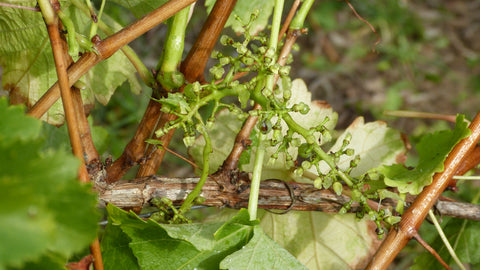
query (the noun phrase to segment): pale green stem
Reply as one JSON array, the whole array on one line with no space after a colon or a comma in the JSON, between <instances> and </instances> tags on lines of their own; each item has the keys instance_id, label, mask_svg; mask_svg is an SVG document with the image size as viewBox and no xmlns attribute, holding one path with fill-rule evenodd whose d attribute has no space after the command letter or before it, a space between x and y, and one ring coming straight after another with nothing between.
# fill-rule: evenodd
<instances>
[{"instance_id":1,"label":"pale green stem","mask_svg":"<svg viewBox=\"0 0 480 270\"><path fill-rule=\"evenodd\" d=\"M480 176L454 176L451 178L458 180L480 180Z\"/></svg>"},{"instance_id":2,"label":"pale green stem","mask_svg":"<svg viewBox=\"0 0 480 270\"><path fill-rule=\"evenodd\" d=\"M48 25L52 25L54 22L55 18L55 14L53 9L49 1L50 0L38 0L38 3L41 10L41 12L46 24Z\"/></svg>"},{"instance_id":3,"label":"pale green stem","mask_svg":"<svg viewBox=\"0 0 480 270\"><path fill-rule=\"evenodd\" d=\"M104 0L102 0L101 6L99 12L97 16L97 22L93 21L90 29L90 36L89 34L90 39L97 34L98 25L101 19L101 18L105 4L106 1ZM92 7L92 11L93 13L93 9Z\"/></svg>"},{"instance_id":4,"label":"pale green stem","mask_svg":"<svg viewBox=\"0 0 480 270\"><path fill-rule=\"evenodd\" d=\"M205 145L203 151L203 162L202 173L198 182L194 189L187 197L180 208L178 212L182 214L188 211L191 207L194 201L201 193L202 188L206 181L208 177L209 167L209 156L212 151L211 139L206 128L202 122L202 129L201 133L205 140ZM199 115L199 121L202 121Z\"/></svg>"},{"instance_id":5,"label":"pale green stem","mask_svg":"<svg viewBox=\"0 0 480 270\"><path fill-rule=\"evenodd\" d=\"M275 6L274 11L270 36L269 43L269 50L271 50L272 51L274 56L275 56L277 48L279 32L280 32L282 12L283 12L284 0L275 0ZM274 85L274 75L267 75L265 85L266 89L271 90L268 92L273 93Z\"/></svg>"},{"instance_id":6,"label":"pale green stem","mask_svg":"<svg viewBox=\"0 0 480 270\"><path fill-rule=\"evenodd\" d=\"M60 10L59 12L58 10L58 15L63 25L67 31L67 42L69 50L68 51L72 58L77 57L78 57L79 49L79 44L77 41L76 36L76 32L75 27L72 21L68 16L64 14L64 12Z\"/></svg>"},{"instance_id":7,"label":"pale green stem","mask_svg":"<svg viewBox=\"0 0 480 270\"><path fill-rule=\"evenodd\" d=\"M301 29L303 26L307 15L310 9L313 4L314 0L305 0L295 16L292 21L290 25L290 29Z\"/></svg>"},{"instance_id":8,"label":"pale green stem","mask_svg":"<svg viewBox=\"0 0 480 270\"><path fill-rule=\"evenodd\" d=\"M432 210L429 210L429 216L438 232L440 237L444 243L444 244L452 257L458 266L461 270L466 270L464 266L457 256L454 250L450 244L435 216Z\"/></svg>"},{"instance_id":9,"label":"pale green stem","mask_svg":"<svg viewBox=\"0 0 480 270\"><path fill-rule=\"evenodd\" d=\"M255 157L251 183L248 207L248 211L250 216L250 220L257 220L257 213L259 192L262 172L263 168L263 164L265 151L264 141L267 136L261 132L259 132L258 148L257 146Z\"/></svg>"},{"instance_id":10,"label":"pale green stem","mask_svg":"<svg viewBox=\"0 0 480 270\"><path fill-rule=\"evenodd\" d=\"M166 40L164 44L164 48L161 59L157 68L159 70L162 72L173 72L177 70L177 68L181 61L184 48L184 44L185 32L188 21L190 6L185 8L176 14L170 19L168 21L168 30Z\"/></svg>"}]
</instances>

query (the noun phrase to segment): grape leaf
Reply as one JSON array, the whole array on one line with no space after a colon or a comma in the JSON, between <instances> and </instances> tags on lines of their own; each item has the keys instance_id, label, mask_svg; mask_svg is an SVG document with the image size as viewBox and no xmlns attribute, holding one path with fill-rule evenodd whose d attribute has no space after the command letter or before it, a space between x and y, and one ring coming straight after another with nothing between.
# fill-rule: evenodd
<instances>
[{"instance_id":1,"label":"grape leaf","mask_svg":"<svg viewBox=\"0 0 480 270\"><path fill-rule=\"evenodd\" d=\"M118 4L130 10L135 17L139 18L148 13L154 10L169 1L167 0L116 0L112 0L110 1Z\"/></svg>"},{"instance_id":2,"label":"grape leaf","mask_svg":"<svg viewBox=\"0 0 480 270\"><path fill-rule=\"evenodd\" d=\"M29 107L33 106L38 99L57 81L57 77L50 43L41 14L21 9L1 7L0 12L0 17L4 20L0 20L0 65L3 69L2 82L3 88L10 92L11 103L24 103ZM87 87L81 91L84 105L89 106L93 105L95 98L102 104L106 104L117 87L128 80L133 92L138 93L141 89L135 74L135 68L122 53L117 52L110 58L100 63L86 74L82 79ZM89 17L65 1L64 11L73 21L78 32L85 35L88 33ZM62 103L58 100L41 119L51 124L61 125L64 120ZM22 1L25 6L35 6L37 1Z\"/></svg>"},{"instance_id":3,"label":"grape leaf","mask_svg":"<svg viewBox=\"0 0 480 270\"><path fill-rule=\"evenodd\" d=\"M5 144L9 144L14 141L17 140L27 141L32 139L36 139L39 137L42 125L41 126L41 122L32 117L24 117L22 121L18 121L17 118L19 115L23 115L24 109L22 106L8 106L7 98L0 98L0 115L2 116L2 120L0 122L0 140Z\"/></svg>"},{"instance_id":4,"label":"grape leaf","mask_svg":"<svg viewBox=\"0 0 480 270\"><path fill-rule=\"evenodd\" d=\"M8 140L0 140L0 164L5 165L0 167L0 268L7 266L21 267L27 260L31 264L51 252L65 259L86 247L92 241L96 234L98 215L96 208L96 197L90 190L90 186L80 183L76 178L79 162L75 157L62 151L55 151L51 149L43 150L43 139L38 136L39 128L37 123L33 124L32 118L24 115L22 109L7 109L4 97L0 102L0 109L3 118L2 125L6 134L13 130L21 123L24 134L16 140L7 134ZM32 138L26 138L28 133Z\"/></svg>"},{"instance_id":5,"label":"grape leaf","mask_svg":"<svg viewBox=\"0 0 480 270\"><path fill-rule=\"evenodd\" d=\"M418 144L417 148L419 159L418 164L415 169L410 170L399 164L381 167L379 171L385 175L385 182L388 186L397 187L400 192L405 193L407 192L413 195L419 194L422 190L424 186L431 184L433 175L444 170L444 162L447 156L456 144L462 139L468 136L471 132L468 128L468 124L465 120L463 115L457 115L456 124L454 130L446 130L440 131L424 136Z\"/></svg>"},{"instance_id":6,"label":"grape leaf","mask_svg":"<svg viewBox=\"0 0 480 270\"><path fill-rule=\"evenodd\" d=\"M335 152L339 151L347 134L352 136L350 144L346 147L354 150L355 152L353 156L342 155L337 165L342 170L347 170L350 166L350 161L354 159L355 155L360 155L360 161L356 167L352 169L350 175L357 177L364 174L368 171L383 165L389 165L397 162L397 158L402 157L406 151L404 143L399 132L388 127L385 122L379 121L364 123L363 117L357 117L338 139L334 145L329 150L329 152ZM320 164L320 168L323 173L327 173L330 169L326 163L322 161ZM313 173L317 172L313 169L309 169Z\"/></svg>"},{"instance_id":7,"label":"grape leaf","mask_svg":"<svg viewBox=\"0 0 480 270\"><path fill-rule=\"evenodd\" d=\"M471 264L469 269L478 269L480 266L480 222L457 219L452 218L442 224L442 227L447 238L461 262ZM415 263L412 267L411 270L430 269L439 269L443 266L427 251L425 251L415 259ZM439 254L444 261L451 266L456 265L453 259L450 255L443 242L437 234L437 236L431 245ZM429 230L435 230L431 225L425 224Z\"/></svg>"},{"instance_id":8,"label":"grape leaf","mask_svg":"<svg viewBox=\"0 0 480 270\"><path fill-rule=\"evenodd\" d=\"M282 215L277 215L270 213L266 213L262 218L261 225L267 234L275 241L287 250L293 255L309 269L364 269L369 260L376 250L380 242L374 232L375 224L368 220L357 221L354 214L349 214L342 215L317 212L292 212Z\"/></svg>"},{"instance_id":9,"label":"grape leaf","mask_svg":"<svg viewBox=\"0 0 480 270\"><path fill-rule=\"evenodd\" d=\"M244 27L250 20L252 13L259 10L258 16L253 23L250 30L250 34L254 35L263 30L267 25L275 4L274 0L238 0L233 10L231 15L225 25L225 27L231 27L237 34L241 34L245 31ZM212 10L215 0L207 0L205 3L208 13ZM240 19L240 21L235 18L237 15Z\"/></svg>"},{"instance_id":10,"label":"grape leaf","mask_svg":"<svg viewBox=\"0 0 480 270\"><path fill-rule=\"evenodd\" d=\"M106 243L102 247L105 254L104 258L107 269L157 269L218 269L221 262L226 257L230 255L236 258L235 252L246 249L251 240L256 237L264 241L261 236L256 236L258 228L258 221L250 221L247 209L242 209L232 218L224 223L184 224L179 225L159 224L151 220L143 221L133 213L128 213L112 205L106 205L109 216L109 225L106 229ZM133 268L129 268L123 264L117 264L119 260L123 262L127 259L120 258L126 255L129 263L133 263L132 253L138 261L138 265ZM242 261L237 267L247 268L248 261ZM116 245L115 238L121 238L122 245ZM284 258L286 251L275 250L276 253L281 253ZM282 269L289 269L285 263ZM266 250L271 257L270 250ZM259 256L258 251L254 254ZM290 259L295 260L291 255Z\"/></svg>"},{"instance_id":11,"label":"grape leaf","mask_svg":"<svg viewBox=\"0 0 480 270\"><path fill-rule=\"evenodd\" d=\"M138 262L129 246L131 240L128 235L123 232L113 218L122 214L121 209L107 205L107 209L109 214L107 218L108 222L101 243L101 249L104 266L106 270L122 270L120 269L133 270L140 269Z\"/></svg>"},{"instance_id":12,"label":"grape leaf","mask_svg":"<svg viewBox=\"0 0 480 270\"><path fill-rule=\"evenodd\" d=\"M220 267L222 269L236 270L239 269L253 269L257 270L266 269L307 269L287 251L267 236L259 226L254 226L254 236L242 249L228 256L221 262Z\"/></svg>"}]
</instances>

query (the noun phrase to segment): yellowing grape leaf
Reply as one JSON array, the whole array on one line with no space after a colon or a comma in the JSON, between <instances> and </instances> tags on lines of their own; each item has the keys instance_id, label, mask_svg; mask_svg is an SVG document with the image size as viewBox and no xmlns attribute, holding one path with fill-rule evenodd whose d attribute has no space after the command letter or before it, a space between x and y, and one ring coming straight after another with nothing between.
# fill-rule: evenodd
<instances>
[{"instance_id":1,"label":"yellowing grape leaf","mask_svg":"<svg viewBox=\"0 0 480 270\"><path fill-rule=\"evenodd\" d=\"M357 167L351 170L350 176L357 177L362 175L371 169L384 165L390 165L397 162L404 156L406 149L402 138L400 132L390 128L382 121L377 121L368 123L364 123L363 117L357 117L338 139L334 145L328 151L335 152L339 151L345 138L349 134L352 136L350 144L346 147L354 150L355 152L353 156L342 155L337 165L341 170L345 170L350 167L350 161L354 159L355 155L360 155L360 161ZM327 173L330 169L326 163L322 161L320 164L320 168L323 173ZM309 169L312 173L316 173L316 170Z\"/></svg>"},{"instance_id":2,"label":"yellowing grape leaf","mask_svg":"<svg viewBox=\"0 0 480 270\"><path fill-rule=\"evenodd\" d=\"M265 232L269 236L287 250L309 269L364 269L370 258L374 254L380 243L375 232L375 223L365 220L357 221L354 214L349 214L342 215L317 212L292 212L282 215L276 215L271 213L267 213L262 217L261 225Z\"/></svg>"},{"instance_id":3,"label":"yellowing grape leaf","mask_svg":"<svg viewBox=\"0 0 480 270\"><path fill-rule=\"evenodd\" d=\"M9 92L11 101L13 104L23 103L30 107L57 81L57 76L51 48L45 24L40 13L16 8L0 7L0 56L0 65L3 69L2 80L2 87ZM132 91L137 93L142 89L135 76L135 68L121 52L117 52L110 58L100 63L90 71L82 79L86 86L82 91L83 102L86 106L94 104L95 98L103 104L107 103L117 87L129 80ZM67 2L63 2L67 6L64 11L76 25L76 30L87 36L90 19L83 12ZM57 101L41 119L51 124L60 125L64 122L62 101ZM35 6L38 1L28 0L20 4L27 6ZM17 4L16 1L6 1Z\"/></svg>"}]
</instances>

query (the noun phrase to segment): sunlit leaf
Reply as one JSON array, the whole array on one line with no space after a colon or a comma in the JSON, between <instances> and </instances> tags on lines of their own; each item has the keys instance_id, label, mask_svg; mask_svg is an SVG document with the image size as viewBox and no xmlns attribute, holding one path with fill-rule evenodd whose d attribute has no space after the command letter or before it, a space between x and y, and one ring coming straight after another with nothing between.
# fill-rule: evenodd
<instances>
[{"instance_id":1,"label":"sunlit leaf","mask_svg":"<svg viewBox=\"0 0 480 270\"><path fill-rule=\"evenodd\" d=\"M263 269L267 270L276 269L307 269L287 251L266 235L259 226L254 226L254 236L242 249L228 256L221 262L220 267L222 269L238 270L243 269L259 270Z\"/></svg>"},{"instance_id":2,"label":"sunlit leaf","mask_svg":"<svg viewBox=\"0 0 480 270\"><path fill-rule=\"evenodd\" d=\"M42 95L57 81L57 76L52 51L44 22L40 13L16 8L1 7L0 12L0 65L3 69L2 80L2 87L9 92L12 103L24 103L29 107L33 106ZM95 98L102 104L106 104L117 87L128 80L131 86L132 91L138 93L141 88L135 76L135 70L133 66L121 52L117 52L110 58L102 62L88 72L82 80L85 84L86 88L81 91L84 105L88 106L94 104ZM65 12L76 25L76 30L85 35L89 25L90 18L67 2L62 2L66 5ZM41 119L58 126L63 123L63 107L61 101L57 101ZM22 1L22 5L35 6L38 1ZM17 1L11 1L14 5Z\"/></svg>"},{"instance_id":3,"label":"sunlit leaf","mask_svg":"<svg viewBox=\"0 0 480 270\"><path fill-rule=\"evenodd\" d=\"M380 243L374 231L375 224L366 220L357 221L354 215L350 214L341 215L316 212L290 212L284 215L277 215L270 213L266 213L262 219L261 224L266 234L292 254L309 269L364 269L364 268Z\"/></svg>"},{"instance_id":4,"label":"sunlit leaf","mask_svg":"<svg viewBox=\"0 0 480 270\"><path fill-rule=\"evenodd\" d=\"M360 155L360 163L351 171L350 175L357 177L372 169L376 168L383 165L389 165L395 163L404 155L406 150L400 132L388 127L385 122L379 121L364 123L363 117L357 117L337 140L335 144L329 149L330 153L339 151L345 138L349 134L352 136L350 144L345 148L354 149L354 156L342 155L337 165L340 169L345 170L350 167L350 162L356 155ZM330 169L325 162L321 162L320 167L323 173L327 173Z\"/></svg>"}]
</instances>

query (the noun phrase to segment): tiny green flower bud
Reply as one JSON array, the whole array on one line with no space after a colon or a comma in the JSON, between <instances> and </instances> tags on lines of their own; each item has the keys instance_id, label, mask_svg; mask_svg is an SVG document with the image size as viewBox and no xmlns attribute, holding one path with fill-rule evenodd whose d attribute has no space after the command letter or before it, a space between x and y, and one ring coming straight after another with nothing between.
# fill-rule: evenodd
<instances>
[{"instance_id":1,"label":"tiny green flower bud","mask_svg":"<svg viewBox=\"0 0 480 270\"><path fill-rule=\"evenodd\" d=\"M331 141L332 140L332 136L330 132L326 130L322 132L322 138L321 138L323 143L326 143Z\"/></svg>"},{"instance_id":2,"label":"tiny green flower bud","mask_svg":"<svg viewBox=\"0 0 480 270\"><path fill-rule=\"evenodd\" d=\"M363 194L357 189L353 189L351 192L351 198L355 201L360 202L362 200Z\"/></svg>"},{"instance_id":3,"label":"tiny green flower bud","mask_svg":"<svg viewBox=\"0 0 480 270\"><path fill-rule=\"evenodd\" d=\"M230 58L228 57L221 57L219 60L220 65L224 66L230 63Z\"/></svg>"},{"instance_id":4,"label":"tiny green flower bud","mask_svg":"<svg viewBox=\"0 0 480 270\"><path fill-rule=\"evenodd\" d=\"M291 141L291 146L295 147L299 147L301 145L301 141L300 138L293 138Z\"/></svg>"},{"instance_id":5,"label":"tiny green flower bud","mask_svg":"<svg viewBox=\"0 0 480 270\"><path fill-rule=\"evenodd\" d=\"M318 189L322 189L322 182L323 182L322 178L319 177L315 179L314 182L314 187Z\"/></svg>"},{"instance_id":6,"label":"tiny green flower bud","mask_svg":"<svg viewBox=\"0 0 480 270\"><path fill-rule=\"evenodd\" d=\"M195 141L195 137L193 136L185 136L183 139L183 141L186 147L189 147L193 145Z\"/></svg>"},{"instance_id":7,"label":"tiny green flower bud","mask_svg":"<svg viewBox=\"0 0 480 270\"><path fill-rule=\"evenodd\" d=\"M281 68L280 66L279 72L280 76L288 76L289 72L290 72L291 66L282 66Z\"/></svg>"},{"instance_id":8,"label":"tiny green flower bud","mask_svg":"<svg viewBox=\"0 0 480 270\"><path fill-rule=\"evenodd\" d=\"M301 167L305 170L309 169L312 165L311 162L307 161L303 161L301 165Z\"/></svg>"},{"instance_id":9,"label":"tiny green flower bud","mask_svg":"<svg viewBox=\"0 0 480 270\"><path fill-rule=\"evenodd\" d=\"M236 52L237 51L239 55L243 55L247 53L248 50L246 46L242 44L236 48Z\"/></svg>"},{"instance_id":10,"label":"tiny green flower bud","mask_svg":"<svg viewBox=\"0 0 480 270\"><path fill-rule=\"evenodd\" d=\"M225 46L229 45L233 43L233 39L226 35L222 35L222 37L220 39L220 43Z\"/></svg>"},{"instance_id":11,"label":"tiny green flower bud","mask_svg":"<svg viewBox=\"0 0 480 270\"><path fill-rule=\"evenodd\" d=\"M384 219L384 221L391 225L393 225L399 222L400 222L401 218L402 217L396 216L388 216L388 217Z\"/></svg>"},{"instance_id":12,"label":"tiny green flower bud","mask_svg":"<svg viewBox=\"0 0 480 270\"><path fill-rule=\"evenodd\" d=\"M350 148L346 149L345 148L344 154L348 156L353 156L355 154L355 150Z\"/></svg>"},{"instance_id":13,"label":"tiny green flower bud","mask_svg":"<svg viewBox=\"0 0 480 270\"><path fill-rule=\"evenodd\" d=\"M311 145L307 143L302 143L298 148L298 154L303 158L308 158L311 154L312 150L312 146Z\"/></svg>"},{"instance_id":14,"label":"tiny green flower bud","mask_svg":"<svg viewBox=\"0 0 480 270\"><path fill-rule=\"evenodd\" d=\"M314 135L312 134L311 134L307 136L306 139L307 143L312 144L314 144L316 139Z\"/></svg>"},{"instance_id":15,"label":"tiny green flower bud","mask_svg":"<svg viewBox=\"0 0 480 270\"><path fill-rule=\"evenodd\" d=\"M254 59L251 57L247 57L245 56L241 58L241 62L246 65L249 66L254 64Z\"/></svg>"},{"instance_id":16,"label":"tiny green flower bud","mask_svg":"<svg viewBox=\"0 0 480 270\"><path fill-rule=\"evenodd\" d=\"M333 184L333 189L335 193L339 196L342 194L343 188L342 184L340 182L336 182L334 183Z\"/></svg>"},{"instance_id":17,"label":"tiny green flower bud","mask_svg":"<svg viewBox=\"0 0 480 270\"><path fill-rule=\"evenodd\" d=\"M301 176L303 175L304 171L304 169L300 167L300 168L295 169L294 173L295 175L300 177Z\"/></svg>"},{"instance_id":18,"label":"tiny green flower bud","mask_svg":"<svg viewBox=\"0 0 480 270\"><path fill-rule=\"evenodd\" d=\"M283 96L284 100L288 100L292 97L291 96L292 93L290 89L284 89L283 92Z\"/></svg>"},{"instance_id":19,"label":"tiny green flower bud","mask_svg":"<svg viewBox=\"0 0 480 270\"><path fill-rule=\"evenodd\" d=\"M346 214L348 210L347 209L346 207L342 207L339 211L338 213L341 214Z\"/></svg>"}]
</instances>

